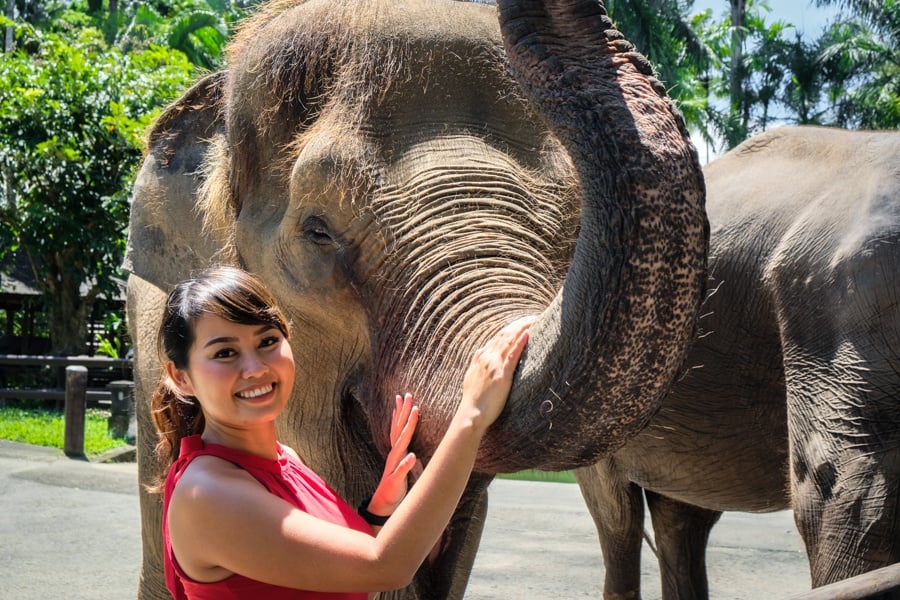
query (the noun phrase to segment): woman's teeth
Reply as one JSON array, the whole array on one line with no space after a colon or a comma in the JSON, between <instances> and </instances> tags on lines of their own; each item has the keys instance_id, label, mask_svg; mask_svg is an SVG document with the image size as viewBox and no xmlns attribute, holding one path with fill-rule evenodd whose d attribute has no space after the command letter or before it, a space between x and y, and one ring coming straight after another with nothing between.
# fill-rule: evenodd
<instances>
[{"instance_id":1,"label":"woman's teeth","mask_svg":"<svg viewBox=\"0 0 900 600\"><path fill-rule=\"evenodd\" d=\"M268 393L272 391L274 385L270 384L269 385L262 387L240 392L236 395L243 398L252 398L260 396Z\"/></svg>"}]
</instances>

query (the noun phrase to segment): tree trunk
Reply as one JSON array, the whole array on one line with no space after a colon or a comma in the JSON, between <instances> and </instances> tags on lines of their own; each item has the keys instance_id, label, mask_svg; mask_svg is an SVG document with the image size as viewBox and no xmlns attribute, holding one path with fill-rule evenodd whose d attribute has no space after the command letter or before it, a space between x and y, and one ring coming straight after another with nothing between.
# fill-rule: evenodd
<instances>
[{"instance_id":1,"label":"tree trunk","mask_svg":"<svg viewBox=\"0 0 900 600\"><path fill-rule=\"evenodd\" d=\"M56 263L51 262L46 276L37 278L44 290L51 343L51 351L55 354L65 356L85 353L88 316L91 314L98 290L93 287L82 295L80 282L67 271L66 261L71 259L70 254L68 259L64 256L56 256Z\"/></svg>"},{"instance_id":2,"label":"tree trunk","mask_svg":"<svg viewBox=\"0 0 900 600\"><path fill-rule=\"evenodd\" d=\"M67 356L84 354L86 347L87 321L86 316L89 312L85 303L82 299L70 300L65 301L54 298L54 306L48 307L48 324L51 340L51 351L54 355ZM71 298L71 294L67 293L67 297Z\"/></svg>"},{"instance_id":3,"label":"tree trunk","mask_svg":"<svg viewBox=\"0 0 900 600\"><path fill-rule=\"evenodd\" d=\"M6 26L5 30L3 51L7 53L12 51L14 46L14 30L12 26ZM13 20L15 19L15 0L7 0L5 15L8 19Z\"/></svg>"},{"instance_id":4,"label":"tree trunk","mask_svg":"<svg viewBox=\"0 0 900 600\"><path fill-rule=\"evenodd\" d=\"M739 116L740 131L732 132L728 141L729 148L733 148L747 137L748 113L749 108L744 93L745 72L743 62L743 49L746 32L746 0L730 0L732 29L731 34L731 70L729 80L730 104L732 117Z\"/></svg>"}]
</instances>

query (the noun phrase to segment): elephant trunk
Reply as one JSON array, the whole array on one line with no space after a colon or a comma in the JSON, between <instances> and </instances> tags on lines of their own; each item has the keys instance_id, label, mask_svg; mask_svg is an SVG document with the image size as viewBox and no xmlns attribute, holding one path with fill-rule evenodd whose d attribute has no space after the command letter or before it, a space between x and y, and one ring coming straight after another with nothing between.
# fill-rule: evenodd
<instances>
[{"instance_id":1,"label":"elephant trunk","mask_svg":"<svg viewBox=\"0 0 900 600\"><path fill-rule=\"evenodd\" d=\"M682 365L704 288L709 229L704 210L705 189L699 162L683 122L646 60L615 30L603 6L592 0L573 2L499 2L501 27L511 67L525 94L569 153L582 189L582 218L573 261L560 292L535 324L506 409L485 440L476 469L488 472L516 471L522 468L563 469L588 464L617 449L647 424Z\"/></svg>"}]
</instances>

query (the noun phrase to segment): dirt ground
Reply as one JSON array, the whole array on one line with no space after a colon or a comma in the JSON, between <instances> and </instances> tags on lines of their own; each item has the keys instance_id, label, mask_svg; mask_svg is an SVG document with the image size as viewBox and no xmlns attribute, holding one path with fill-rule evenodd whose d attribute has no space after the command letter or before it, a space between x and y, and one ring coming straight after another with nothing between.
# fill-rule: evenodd
<instances>
[{"instance_id":1,"label":"dirt ground","mask_svg":"<svg viewBox=\"0 0 900 600\"><path fill-rule=\"evenodd\" d=\"M57 451L0 441L0 581L4 581L0 594L2 600L44 600L51 597L72 600L121 600L134 597L140 568L140 526L135 463L99 464L67 459ZM491 484L489 516L466 596L467 600L499 600L545 598L599 598L603 573L599 548L591 521L576 485L499 480ZM805 554L788 512L765 515L727 514L713 532L708 557L712 598L739 600L784 598L809 588ZM650 549L646 549L643 567L645 600L659 599L658 574Z\"/></svg>"}]
</instances>

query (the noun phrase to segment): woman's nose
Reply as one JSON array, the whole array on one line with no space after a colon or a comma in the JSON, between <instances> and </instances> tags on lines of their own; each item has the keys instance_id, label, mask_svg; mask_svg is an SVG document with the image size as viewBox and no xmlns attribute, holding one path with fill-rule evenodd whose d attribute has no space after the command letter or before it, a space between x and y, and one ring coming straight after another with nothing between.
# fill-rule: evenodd
<instances>
[{"instance_id":1,"label":"woman's nose","mask_svg":"<svg viewBox=\"0 0 900 600\"><path fill-rule=\"evenodd\" d=\"M254 353L246 354L242 366L242 376L245 378L251 378L260 376L268 370L268 365L262 357Z\"/></svg>"}]
</instances>

